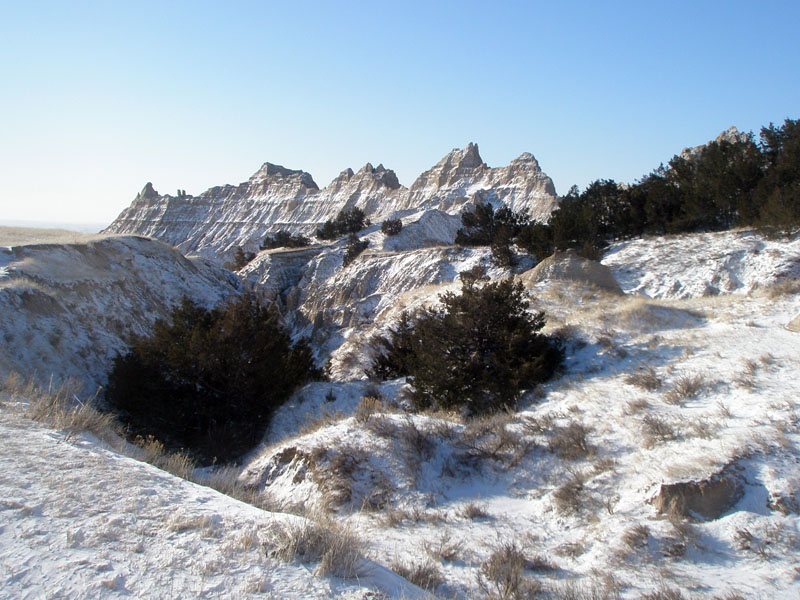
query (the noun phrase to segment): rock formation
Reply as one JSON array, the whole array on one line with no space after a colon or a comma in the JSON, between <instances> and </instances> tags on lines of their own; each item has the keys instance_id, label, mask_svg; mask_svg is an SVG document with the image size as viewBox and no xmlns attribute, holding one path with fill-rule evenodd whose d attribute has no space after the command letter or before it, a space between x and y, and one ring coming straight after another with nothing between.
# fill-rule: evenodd
<instances>
[{"instance_id":1,"label":"rock formation","mask_svg":"<svg viewBox=\"0 0 800 600\"><path fill-rule=\"evenodd\" d=\"M658 493L652 500L653 505L659 513L682 517L699 517L705 519L717 519L736 504L740 500L744 493L742 478L734 464L727 467L703 480L678 482L660 485Z\"/></svg>"},{"instance_id":2,"label":"rock formation","mask_svg":"<svg viewBox=\"0 0 800 600\"><path fill-rule=\"evenodd\" d=\"M732 126L722 132L712 141L717 143L726 142L731 143L747 141L747 134L741 132L734 126ZM684 159L691 160L697 157L711 142L692 147L683 148L679 156Z\"/></svg>"},{"instance_id":3,"label":"rock formation","mask_svg":"<svg viewBox=\"0 0 800 600\"><path fill-rule=\"evenodd\" d=\"M580 284L588 284L615 294L623 294L622 290L608 267L598 262L587 259L577 255L574 251L569 250L565 252L557 252L547 258L530 270L521 275L520 279L526 287L545 281L567 281Z\"/></svg>"},{"instance_id":4,"label":"rock formation","mask_svg":"<svg viewBox=\"0 0 800 600\"><path fill-rule=\"evenodd\" d=\"M557 203L553 182L542 171L533 155L526 152L506 167L490 168L484 163L475 144L469 144L465 149L452 151L433 167L424 173L407 189L401 185L395 173L381 165L374 167L369 163L356 172L345 169L321 191L308 173L266 163L247 181L236 186L229 185L214 187L197 196L181 194L174 196L158 194L149 182L105 232L112 233L132 233L152 236L175 246L186 254L195 253L220 260L229 259L237 245L248 251L255 251L267 233L283 229L309 235L323 222L334 218L339 211L356 207L362 209L373 222L392 216L404 218L404 224L418 223L429 210L437 210L456 218L432 220L427 219L414 238L423 245L451 243L458 225L457 214L471 203L488 202L507 205L514 210L527 212L531 217L541 220L546 219ZM428 224L434 228L427 233Z\"/></svg>"}]
</instances>

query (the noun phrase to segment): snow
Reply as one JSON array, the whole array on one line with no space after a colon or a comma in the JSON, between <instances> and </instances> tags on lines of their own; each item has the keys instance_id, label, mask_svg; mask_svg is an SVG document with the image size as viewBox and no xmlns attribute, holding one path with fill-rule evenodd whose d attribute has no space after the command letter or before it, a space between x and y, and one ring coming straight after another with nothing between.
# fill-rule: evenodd
<instances>
[{"instance_id":1,"label":"snow","mask_svg":"<svg viewBox=\"0 0 800 600\"><path fill-rule=\"evenodd\" d=\"M729 293L746 293L759 287L783 280L800 278L800 233L789 240L768 240L752 230L642 238L614 244L606 251L602 262L610 268L625 293L635 293L657 298L688 298Z\"/></svg>"},{"instance_id":2,"label":"snow","mask_svg":"<svg viewBox=\"0 0 800 600\"><path fill-rule=\"evenodd\" d=\"M103 384L114 356L125 348L130 336L150 334L156 318L166 318L170 309L185 296L204 306L213 306L240 289L240 282L228 272L199 260L189 260L164 243L136 236L99 236L86 243L57 243L22 245L0 250L0 261L3 271L0 283L0 378L15 370L43 382L72 378L83 384L90 394Z\"/></svg>"},{"instance_id":3,"label":"snow","mask_svg":"<svg viewBox=\"0 0 800 600\"><path fill-rule=\"evenodd\" d=\"M76 597L288 597L343 598L418 597L423 593L386 569L401 564L431 564L445 577L435 593L446 598L480 598L481 567L500 544L515 542L530 560L550 563L552 570L527 570L524 576L552 590L571 582L612 590L611 597L633 598L662 589L679 589L683 594L788 599L800 596L800 406L795 382L800 363L800 334L784 327L800 310L800 239L767 240L749 231L636 239L612 246L603 258L628 296L611 295L581 283L541 282L527 288L533 310L545 310L548 332L561 331L569 341L566 374L525 395L517 411L480 427L447 414L404 414L405 381L374 384L359 379L347 356L364 359L369 337L390 325L403 309L437 301L442 291L458 289L457 272L488 261L486 249L433 248L385 251L378 243L342 270L340 248L314 249L287 266L278 252L247 269L251 284L265 287L305 315L307 330L332 353L335 381L309 384L276 412L263 445L247 457L241 479L260 486L289 510L314 507L361 535L370 567L353 580L314 576L315 565L269 559L263 548L271 524L296 522L297 516L262 511L117 453L92 437L68 437L25 420L0 397L0 598ZM702 480L730 465L742 480L744 495L717 519L673 520L657 512L653 502L662 484ZM571 457L557 452L557 437L578 422L587 428L588 453ZM648 366L663 383L659 389L641 389L629 377ZM680 396L676 386L685 378L698 377L698 393ZM364 395L384 398L371 414L360 404ZM36 280L56 286L58 277L41 267ZM637 526L647 527L642 544L633 543L629 534ZM562 493L577 474L584 482L569 496ZM654 421L666 428L662 438L652 434ZM28 317L46 333L50 323ZM509 271L490 269L490 277L508 276ZM30 355L26 363L34 370L41 359Z\"/></svg>"},{"instance_id":4,"label":"snow","mask_svg":"<svg viewBox=\"0 0 800 600\"><path fill-rule=\"evenodd\" d=\"M558 568L553 572L527 575L553 587L566 580L604 585L602 574L611 574L622 598L635 598L663 587L722 595L733 591L748 597L795 598L800 594L800 516L768 507L781 497L796 508L800 502L800 416L795 381L800 361L800 336L784 327L800 308L797 290L769 286L791 275L796 241L774 242L737 232L671 239L668 257L678 252L711 266L697 273L663 255L665 240L631 242L640 247L639 258L630 262L628 292L635 281L680 281L683 289L702 290L701 283L711 273L730 272L743 283L736 292L684 298L617 297L582 285L542 283L529 290L535 308L547 312L550 331L571 324L577 337L571 344L566 375L527 397L507 428L531 445L517 465L489 460L468 468L461 463L463 423L423 415L411 417L415 427L430 436L432 447L415 463L409 463L404 438L379 432L394 423L396 429L409 419L392 411L371 416L364 424L353 417L361 395L384 395L389 407L402 395L402 380L371 389L367 382L311 384L276 415L264 447L248 461L243 480L262 485L285 504L331 505L338 520L355 524L372 543L373 554L409 563L432 561L443 571L447 582L436 591L446 597L472 597L481 565L502 541L517 541L529 556L545 557ZM674 524L650 504L662 483L701 480L733 463L744 480L745 495L718 520ZM578 460L562 460L548 451L549 431L575 421L588 426L592 455ZM575 472L586 475L582 505L575 513L560 510L556 492ZM663 381L662 389L647 392L625 381L642 366L652 367ZM694 397L670 401L669 393L683 376L699 376L703 389ZM742 264L716 256L724 248L745 244L764 259ZM674 439L646 442L646 417L660 419L674 431ZM636 525L645 525L650 533L644 548L628 547L623 535ZM454 560L439 560L431 550L444 540L459 549ZM472 520L463 516L465 506L476 502L490 517ZM338 466L347 456L358 465L349 480ZM434 299L446 286L421 291L420 298ZM326 412L331 416L317 428L303 426ZM525 423L545 423L545 433L533 432ZM297 458L287 461L279 457L290 447ZM740 541L744 534L753 537L747 548ZM379 504L364 513L361 505ZM335 401L325 399L333 388ZM671 555L685 546L683 556Z\"/></svg>"},{"instance_id":5,"label":"snow","mask_svg":"<svg viewBox=\"0 0 800 600\"><path fill-rule=\"evenodd\" d=\"M190 483L109 449L93 438L66 439L62 433L50 431L20 417L9 405L0 411L0 442L3 448L0 487L0 598L189 598L369 598L370 589L393 598L422 598L423 593L380 565L366 559L361 566L358 579L313 576L309 565L285 562L268 557L270 526L302 520L292 515L265 512L197 484Z\"/></svg>"}]
</instances>

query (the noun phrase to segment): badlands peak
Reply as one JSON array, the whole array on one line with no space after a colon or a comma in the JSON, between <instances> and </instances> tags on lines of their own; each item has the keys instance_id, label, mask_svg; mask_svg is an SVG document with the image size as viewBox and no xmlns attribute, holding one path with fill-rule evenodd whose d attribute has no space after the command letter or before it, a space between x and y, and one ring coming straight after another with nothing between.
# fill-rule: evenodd
<instances>
[{"instance_id":1,"label":"badlands peak","mask_svg":"<svg viewBox=\"0 0 800 600\"><path fill-rule=\"evenodd\" d=\"M157 199L159 196L158 191L154 190L152 182L147 182L139 194L137 195L136 200L148 200Z\"/></svg>"},{"instance_id":2,"label":"badlands peak","mask_svg":"<svg viewBox=\"0 0 800 600\"><path fill-rule=\"evenodd\" d=\"M460 212L480 202L489 202L523 212L538 220L546 220L558 202L552 181L541 169L532 154L524 153L505 167L491 168L481 158L477 144L469 143L465 148L452 150L435 165L420 175L409 189L401 185L395 172L380 164L376 167L369 162L355 172L350 168L343 170L326 188L320 189L309 173L266 162L247 181L240 184L214 187L195 197L179 192L177 197L158 194L149 183L105 232L112 233L130 233L153 236L176 246L184 253L196 253L223 261L228 260L239 246L248 251L257 251L265 235L280 229L310 235L324 222L335 218L339 211L360 208L374 222L391 217L402 217L406 224L431 222L422 217L429 211L438 211L441 217L453 220L453 225L425 233L418 239L433 240L438 244L452 243Z\"/></svg>"},{"instance_id":3,"label":"badlands peak","mask_svg":"<svg viewBox=\"0 0 800 600\"><path fill-rule=\"evenodd\" d=\"M304 171L290 169L266 161L249 179L249 183L252 185L277 182L296 181L301 185L311 189L317 190L319 189L317 185L310 174Z\"/></svg>"},{"instance_id":4,"label":"badlands peak","mask_svg":"<svg viewBox=\"0 0 800 600\"><path fill-rule=\"evenodd\" d=\"M720 144L724 142L731 144L747 141L749 137L747 133L740 132L736 126L731 126L722 132L713 140L697 146L684 148L681 152L679 157L688 160L692 160L698 157L703 150L713 142Z\"/></svg>"}]
</instances>

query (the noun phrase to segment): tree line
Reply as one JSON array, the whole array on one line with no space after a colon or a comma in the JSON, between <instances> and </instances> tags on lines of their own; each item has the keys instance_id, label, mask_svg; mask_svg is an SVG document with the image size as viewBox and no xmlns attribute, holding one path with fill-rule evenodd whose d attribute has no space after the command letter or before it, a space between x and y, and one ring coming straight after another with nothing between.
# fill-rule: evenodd
<instances>
[{"instance_id":1,"label":"tree line","mask_svg":"<svg viewBox=\"0 0 800 600\"><path fill-rule=\"evenodd\" d=\"M581 192L574 186L560 201L547 223L532 223L526 217L503 208L496 210L485 204L462 216L463 227L455 242L464 245L490 245L497 262L508 264L514 258L509 249L510 242L542 258L556 249L577 248L591 254L611 241L649 234L669 234L703 231L719 231L739 227L757 227L771 235L789 235L800 227L800 121L787 118L781 126L762 127L758 142L752 132L733 140L712 141L695 152L673 157L666 166L662 165L632 185L620 184L611 179L597 179Z\"/></svg>"}]
</instances>

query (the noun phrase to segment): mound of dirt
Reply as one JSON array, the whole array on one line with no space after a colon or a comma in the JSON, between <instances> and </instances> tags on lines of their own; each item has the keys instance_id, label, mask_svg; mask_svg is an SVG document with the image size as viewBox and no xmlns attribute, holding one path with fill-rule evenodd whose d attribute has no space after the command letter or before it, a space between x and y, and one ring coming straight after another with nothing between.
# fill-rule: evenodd
<instances>
[{"instance_id":1,"label":"mound of dirt","mask_svg":"<svg viewBox=\"0 0 800 600\"><path fill-rule=\"evenodd\" d=\"M565 252L556 252L533 268L519 276L520 281L527 287L546 281L560 280L591 285L609 292L622 295L623 292L609 268L602 264L579 256L572 249Z\"/></svg>"}]
</instances>

